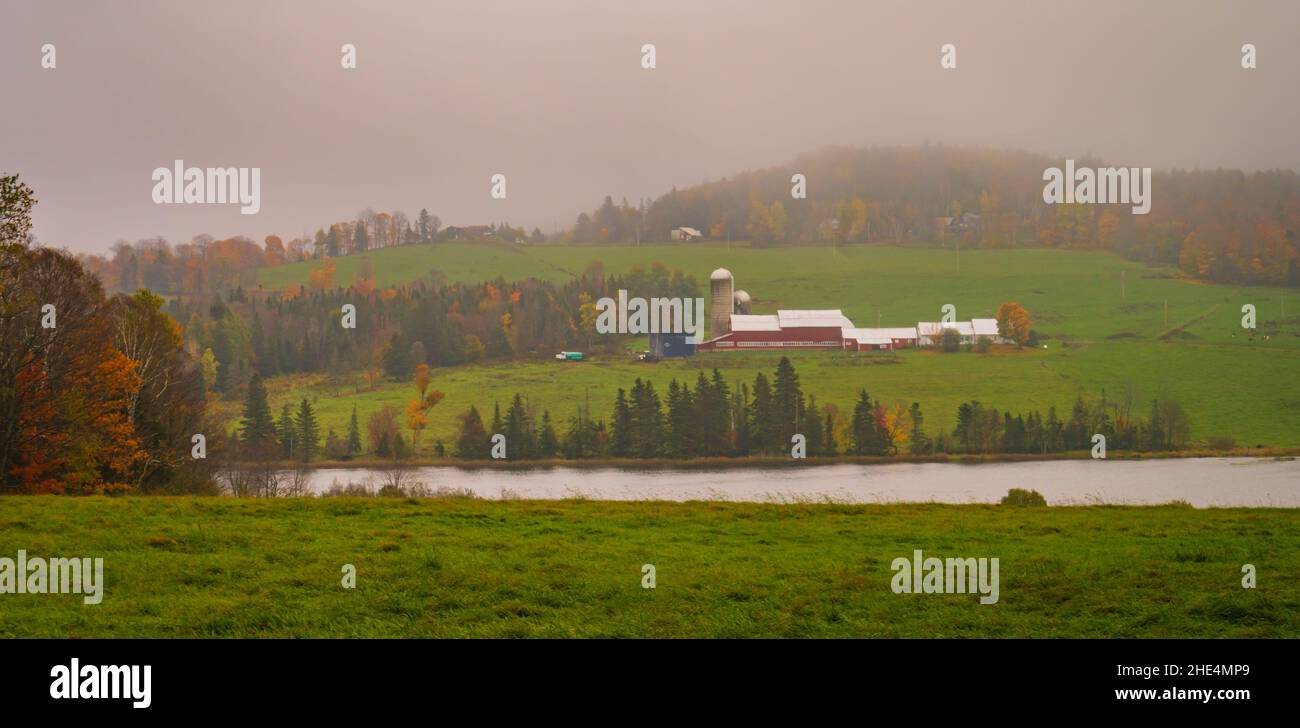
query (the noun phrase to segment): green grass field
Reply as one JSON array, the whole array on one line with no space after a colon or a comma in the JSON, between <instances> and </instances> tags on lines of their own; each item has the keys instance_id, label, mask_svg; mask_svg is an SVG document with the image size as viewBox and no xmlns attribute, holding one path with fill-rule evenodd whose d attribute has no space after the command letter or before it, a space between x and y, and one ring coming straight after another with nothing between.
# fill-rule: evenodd
<instances>
[{"instance_id":1,"label":"green grass field","mask_svg":"<svg viewBox=\"0 0 1300 728\"><path fill-rule=\"evenodd\" d=\"M951 428L957 404L971 399L1012 411L1056 407L1064 417L1078 393L1118 398L1131 388L1144 416L1153 397L1174 396L1190 414L1194 440L1231 436L1239 445L1300 446L1300 297L1295 290L1204 285L1107 254L1037 249L956 251L933 248L866 247L753 249L712 244L644 246L572 246L436 245L386 249L371 254L380 286L407 281L437 269L446 280L537 277L561 280L599 259L610 273L659 261L695 276L705 286L711 269L724 265L735 274L737 287L752 293L758 313L783 308L840 308L860 326L893 326L938 319L941 305L955 304L959 319L993 316L1001 302L1015 300L1026 306L1049 348L1012 353L940 355L907 350L898 354L792 353L804 390L847 411L860 387L884 401L920 402L930 429ZM639 376L653 380L662 393L671 377L694 379L698 370L719 367L733 383L776 365L770 354L730 352L647 365L622 357L600 357L585 363L562 363L543 357L435 370L433 386L447 393L421 443L426 453L436 440L452 441L456 416L474 403L489 417L494 401L505 407L516 390L562 424L588 396L597 416L607 416L615 391ZM354 403L363 417L384 403L402 407L411 396L407 383L386 383L372 391L363 389L359 375L340 381L317 377L289 377L271 381L273 407L310 395L322 413L324 425L343 433ZM261 269L262 283L270 288L305 280L311 263ZM1256 305L1259 330L1252 341L1240 327L1242 304ZM347 280L359 257L338 258L339 281ZM227 401L222 408L233 423L240 403Z\"/></svg>"},{"instance_id":2,"label":"green grass field","mask_svg":"<svg viewBox=\"0 0 1300 728\"><path fill-rule=\"evenodd\" d=\"M103 557L106 587L101 605L84 605L79 595L0 595L0 637L287 637L500 636L739 637L1300 637L1300 517L1294 511L1267 509L1196 510L1183 507L1083 507L768 505L713 502L643 503L370 499L34 498L0 498L0 556ZM891 561L918 548L928 556L1000 559L1000 599L996 605L979 605L977 595L893 594ZM1242 589L1241 568L1247 562L1257 567L1257 589ZM642 564L656 566L656 589L642 589ZM343 564L356 567L357 589L341 588Z\"/></svg>"}]
</instances>

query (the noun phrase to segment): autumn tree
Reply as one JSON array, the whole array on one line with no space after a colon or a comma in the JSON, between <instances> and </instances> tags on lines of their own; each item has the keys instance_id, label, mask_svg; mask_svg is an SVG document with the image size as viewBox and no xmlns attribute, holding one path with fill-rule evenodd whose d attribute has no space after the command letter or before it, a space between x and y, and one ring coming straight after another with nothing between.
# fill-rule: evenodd
<instances>
[{"instance_id":1,"label":"autumn tree","mask_svg":"<svg viewBox=\"0 0 1300 728\"><path fill-rule=\"evenodd\" d=\"M364 297L369 297L374 290L375 286L375 272L374 267L368 256L363 256L356 270L353 275L352 284L353 289L359 294Z\"/></svg>"},{"instance_id":2,"label":"autumn tree","mask_svg":"<svg viewBox=\"0 0 1300 728\"><path fill-rule=\"evenodd\" d=\"M32 224L31 210L37 201L31 188L20 181L17 174L9 175L0 174L0 244L26 244Z\"/></svg>"},{"instance_id":3,"label":"autumn tree","mask_svg":"<svg viewBox=\"0 0 1300 728\"><path fill-rule=\"evenodd\" d=\"M1031 329L1031 323L1028 311L1015 302L1004 302L999 308L996 314L999 334L1016 342L1018 346L1023 347L1029 340Z\"/></svg>"},{"instance_id":4,"label":"autumn tree","mask_svg":"<svg viewBox=\"0 0 1300 728\"><path fill-rule=\"evenodd\" d=\"M178 323L162 311L163 300L158 296L143 289L130 296L119 294L109 301L108 314L112 323L112 342L115 348L134 364L134 386L128 394L126 417L146 454L134 485L142 490L165 486L193 464L190 452L192 436L203 429L205 400L202 371L184 351L182 331Z\"/></svg>"},{"instance_id":5,"label":"autumn tree","mask_svg":"<svg viewBox=\"0 0 1300 728\"><path fill-rule=\"evenodd\" d=\"M320 291L334 289L335 283L336 262L331 258L322 262L320 266L312 269L309 273L309 277L312 289Z\"/></svg>"},{"instance_id":6,"label":"autumn tree","mask_svg":"<svg viewBox=\"0 0 1300 728\"><path fill-rule=\"evenodd\" d=\"M269 235L264 239L265 247L265 261L266 265L278 265L284 263L286 259L286 254L284 245L282 239L276 235Z\"/></svg>"},{"instance_id":7,"label":"autumn tree","mask_svg":"<svg viewBox=\"0 0 1300 728\"><path fill-rule=\"evenodd\" d=\"M21 492L111 492L137 488L142 480L142 467L148 459L132 416L142 397L138 364L113 346L113 317L98 280L66 253L47 249L27 249L11 242L0 251L0 484L7 490ZM0 219L14 221L15 213L0 211Z\"/></svg>"},{"instance_id":8,"label":"autumn tree","mask_svg":"<svg viewBox=\"0 0 1300 728\"><path fill-rule=\"evenodd\" d=\"M417 397L409 402L406 410L407 426L412 432L412 445L418 449L419 435L427 427L429 411L446 397L444 393L436 390L428 391L431 380L429 373L429 367L425 364L419 364L416 368L414 381Z\"/></svg>"}]
</instances>

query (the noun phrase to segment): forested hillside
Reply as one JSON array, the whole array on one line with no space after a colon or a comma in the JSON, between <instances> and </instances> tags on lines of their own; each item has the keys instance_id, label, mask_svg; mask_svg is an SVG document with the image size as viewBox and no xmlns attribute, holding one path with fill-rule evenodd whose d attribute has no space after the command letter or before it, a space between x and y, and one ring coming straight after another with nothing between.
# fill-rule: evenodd
<instances>
[{"instance_id":1,"label":"forested hillside","mask_svg":"<svg viewBox=\"0 0 1300 728\"><path fill-rule=\"evenodd\" d=\"M1063 159L1017 151L938 146L911 147L829 148L802 156L786 164L670 192L644 205L615 204L608 196L599 208L578 218L570 238L579 243L666 240L674 227L694 227L713 239L752 239L755 245L850 243L958 243L967 247L999 248L1032 246L1110 250L1136 260L1178 265L1188 276L1219 282L1300 286L1300 178L1292 171L1244 172L1237 170L1153 171L1151 213L1134 216L1127 205L1044 204L1043 170L1063 164ZM798 172L807 178L807 199L791 198L791 177ZM1079 158L1078 167L1118 166L1120 161Z\"/></svg>"},{"instance_id":2,"label":"forested hillside","mask_svg":"<svg viewBox=\"0 0 1300 728\"><path fill-rule=\"evenodd\" d=\"M693 227L712 240L751 241L755 247L825 244L917 244L987 248L1040 247L1111 251L1134 260L1176 266L1190 277L1214 282L1300 287L1300 180L1294 171L1245 172L1238 170L1152 171L1150 214L1136 215L1124 204L1046 204L1043 200L1043 170L1063 164L1063 159L1019 151L938 146L826 148L784 164L682 189L634 205L608 196L596 210L579 215L572 229L551 236L502 223L447 228L424 208L412 219L402 212L364 210L351 219L320 225L315 232L286 238L272 232L261 243L245 237L217 239L203 233L184 243L158 238L114 242L108 255L82 255L81 262L100 277L108 291L132 292L141 286L165 295L205 295L254 284L257 269L307 261L321 261L320 283L347 285L348 281L334 281L326 260L402 246L451 243L508 246L575 243L632 244L667 241L673 228ZM796 173L805 175L807 199L791 199L791 177ZM1079 158L1078 167L1105 167L1117 161Z\"/></svg>"}]
</instances>

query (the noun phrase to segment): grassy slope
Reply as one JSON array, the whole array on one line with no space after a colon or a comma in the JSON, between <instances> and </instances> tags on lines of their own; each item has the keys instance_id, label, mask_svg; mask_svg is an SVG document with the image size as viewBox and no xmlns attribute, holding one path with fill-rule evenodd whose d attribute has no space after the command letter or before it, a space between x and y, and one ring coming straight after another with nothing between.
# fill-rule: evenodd
<instances>
[{"instance_id":1,"label":"grassy slope","mask_svg":"<svg viewBox=\"0 0 1300 728\"><path fill-rule=\"evenodd\" d=\"M1030 310L1038 331L1056 337L1045 350L1007 355L940 356L908 351L897 357L814 353L798 354L796 363L806 390L847 410L859 386L888 401L921 402L931 428L950 427L956 404L971 398L1012 410L1057 406L1063 415L1079 391L1117 396L1131 384L1142 402L1166 393L1178 399L1191 414L1194 437L1231 436L1243 445L1300 445L1300 298L1292 290L1287 320L1279 322L1287 290L1204 285L1160 276L1161 272L1106 254L1050 250L962 251L959 258L952 250L880 247L752 249L711 245L529 247L442 245L389 249L372 254L381 286L421 276L436 267L448 280L512 279L532 275L559 280L599 259L611 273L658 261L687 271L704 284L712 267L727 266L736 275L737 285L754 295L758 312L784 307L839 307L860 325L904 325L937 318L942 304L955 304L959 318L993 315L1001 301L1018 300ZM486 409L519 391L557 418L568 418L576 401L589 394L600 415L608 409L615 389L642 375L663 388L673 376L694 378L697 368L717 366L750 382L757 368L770 370L776 361L767 355L719 355L647 366L616 359L565 365L544 359L437 370L434 385L449 395L435 413L424 444L453 436L453 417L472 403ZM409 396L407 385L386 384L374 392L358 392L352 383L311 386L324 378L300 377L272 382L274 406L312 392L328 425L342 431L354 402L363 416L381 404L403 405ZM273 287L304 279L310 263L262 269L262 283ZM1243 302L1257 305L1262 336L1248 342L1239 325ZM340 281L346 280L359 257L339 259ZM1079 345L1062 349L1061 338ZM1184 331L1160 338L1183 324Z\"/></svg>"},{"instance_id":2,"label":"grassy slope","mask_svg":"<svg viewBox=\"0 0 1300 728\"><path fill-rule=\"evenodd\" d=\"M102 605L85 606L72 595L1 595L0 637L465 636L882 636L1295 637L1300 635L1300 584L1286 576L1300 569L1300 518L1293 511L1106 507L1020 509L992 506L882 506L398 500L291 500L48 498L0 499L0 556L103 556L107 587ZM1001 601L981 607L972 595L893 595L891 562L918 547L928 555L1000 558ZM1242 590L1240 568L1246 562L1258 567L1258 590ZM339 588L343 563L357 566L358 589ZM642 564L657 566L657 589L640 588Z\"/></svg>"}]
</instances>

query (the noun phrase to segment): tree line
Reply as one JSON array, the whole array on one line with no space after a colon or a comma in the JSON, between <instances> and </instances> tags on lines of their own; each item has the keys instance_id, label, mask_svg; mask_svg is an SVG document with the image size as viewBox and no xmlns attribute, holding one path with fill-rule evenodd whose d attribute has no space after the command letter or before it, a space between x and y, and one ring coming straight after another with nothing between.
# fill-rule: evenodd
<instances>
[{"instance_id":1,"label":"tree line","mask_svg":"<svg viewBox=\"0 0 1300 728\"><path fill-rule=\"evenodd\" d=\"M782 357L772 375L760 371L751 383L732 384L715 368L710 376L701 371L693 383L672 379L662 397L652 382L637 378L629 389L618 388L608 418L593 418L586 408L578 405L565 423L556 424L547 409L538 416L522 394L516 394L503 416L497 405L489 424L474 405L462 414L452 456L468 459L489 459L493 433L505 435L507 459L564 458L653 458L739 457L755 455L789 455L794 435L802 435L807 456L866 455L875 456L996 453L1057 453L1091 449L1095 433L1104 435L1110 448L1143 451L1179 450L1189 443L1189 422L1182 408L1171 399L1152 400L1147 418L1139 415L1133 394L1121 400L1078 398L1067 418L1059 417L1055 408L1015 414L973 401L960 404L952 431L929 432L919 403L889 403L860 390L850 411L843 412L833 404L819 405L814 396L804 394L790 359Z\"/></svg>"},{"instance_id":2,"label":"tree line","mask_svg":"<svg viewBox=\"0 0 1300 728\"><path fill-rule=\"evenodd\" d=\"M531 233L505 223L459 227L443 227L441 219L424 208L413 220L401 211L376 212L367 208L353 220L340 221L319 228L314 234L306 233L287 239L275 234L267 235L261 244L243 235L219 240L208 234L195 235L190 241L174 244L161 236L129 242L121 239L112 244L108 255L84 254L77 256L84 266L99 276L108 292L132 292L145 287L159 294L210 297L213 293L255 284L257 268L313 260L321 261L398 246L460 241L530 242L537 245L547 239L536 227Z\"/></svg>"},{"instance_id":3,"label":"tree line","mask_svg":"<svg viewBox=\"0 0 1300 728\"><path fill-rule=\"evenodd\" d=\"M201 365L207 391L223 394L240 393L255 372L264 378L308 371L352 378L358 370L372 387L380 378L407 382L420 366L449 366L486 359L530 354L549 355L562 349L589 347L612 339L595 334L596 308L594 301L620 289L670 296L695 297L699 287L693 278L659 264L608 277L599 263L593 263L577 278L559 284L536 279L508 282L502 279L474 284L444 283L434 279L386 289L357 284L344 288L331 285L299 294L261 294L238 287L227 295L215 294L210 298L171 299L166 310L184 325L184 346ZM344 328L341 313L343 304L355 305L355 328Z\"/></svg>"}]
</instances>

